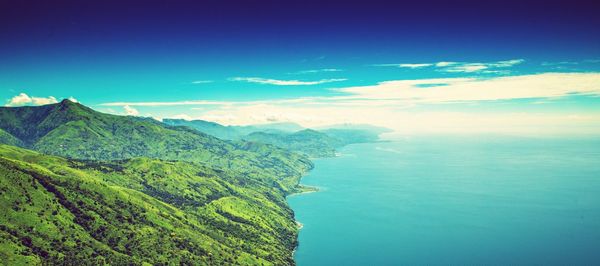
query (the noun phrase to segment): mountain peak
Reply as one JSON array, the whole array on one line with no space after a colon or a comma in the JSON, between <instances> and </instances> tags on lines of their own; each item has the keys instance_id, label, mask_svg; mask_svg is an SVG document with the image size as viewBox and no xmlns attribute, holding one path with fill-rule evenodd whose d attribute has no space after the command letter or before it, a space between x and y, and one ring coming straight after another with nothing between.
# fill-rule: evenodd
<instances>
[{"instance_id":1,"label":"mountain peak","mask_svg":"<svg viewBox=\"0 0 600 266\"><path fill-rule=\"evenodd\" d=\"M65 98L64 100L63 98L62 102L61 100L59 104L63 105L75 103L75 102L70 100L70 99Z\"/></svg>"},{"instance_id":2,"label":"mountain peak","mask_svg":"<svg viewBox=\"0 0 600 266\"><path fill-rule=\"evenodd\" d=\"M0 128L28 145L32 144L49 132L62 125L72 121L84 119L93 116L96 112L89 108L68 99L65 99L58 103L38 106L28 106L4 108L0 109Z\"/></svg>"},{"instance_id":3,"label":"mountain peak","mask_svg":"<svg viewBox=\"0 0 600 266\"><path fill-rule=\"evenodd\" d=\"M76 102L69 99L64 99L55 105L66 107L69 107L84 106Z\"/></svg>"}]
</instances>

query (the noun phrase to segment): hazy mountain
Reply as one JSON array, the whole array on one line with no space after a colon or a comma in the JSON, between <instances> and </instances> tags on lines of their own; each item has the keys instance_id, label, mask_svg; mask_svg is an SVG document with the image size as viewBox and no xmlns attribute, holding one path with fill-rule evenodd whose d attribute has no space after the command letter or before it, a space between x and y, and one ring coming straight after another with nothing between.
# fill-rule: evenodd
<instances>
[{"instance_id":1,"label":"hazy mountain","mask_svg":"<svg viewBox=\"0 0 600 266\"><path fill-rule=\"evenodd\" d=\"M326 134L339 140L344 144L358 143L378 141L379 137L382 133L392 132L392 130L387 128L381 127L365 124L339 124L323 127L319 127L318 130Z\"/></svg>"},{"instance_id":2,"label":"hazy mountain","mask_svg":"<svg viewBox=\"0 0 600 266\"><path fill-rule=\"evenodd\" d=\"M169 125L176 126L186 126L219 138L229 140L239 140L244 136L256 132L279 133L289 133L305 129L301 126L294 123L274 123L243 126L226 126L213 122L202 120L165 119L163 119L163 122Z\"/></svg>"},{"instance_id":3,"label":"hazy mountain","mask_svg":"<svg viewBox=\"0 0 600 266\"><path fill-rule=\"evenodd\" d=\"M346 123L342 124L337 124L325 126L317 127L314 129L319 130L341 129L348 130L358 130L367 131L380 134L385 133L392 132L393 130L384 127L376 126L368 124L359 124Z\"/></svg>"},{"instance_id":4,"label":"hazy mountain","mask_svg":"<svg viewBox=\"0 0 600 266\"><path fill-rule=\"evenodd\" d=\"M318 128L318 130L306 129L295 123L277 123L243 126L225 126L217 123L201 120L164 119L163 122L170 125L182 126L186 126L222 139L236 140L240 139L273 145L313 157L329 157L335 155L335 149L342 145L356 143L378 141L380 134L391 131L390 129L364 124L341 124Z\"/></svg>"},{"instance_id":5,"label":"hazy mountain","mask_svg":"<svg viewBox=\"0 0 600 266\"><path fill-rule=\"evenodd\" d=\"M255 132L244 137L245 140L267 143L294 151L297 151L312 157L329 157L334 156L336 147L341 146L342 142L339 140L329 136L324 133L309 129L305 129L291 134L283 133L277 133Z\"/></svg>"},{"instance_id":6,"label":"hazy mountain","mask_svg":"<svg viewBox=\"0 0 600 266\"><path fill-rule=\"evenodd\" d=\"M195 129L199 131L222 139L231 140L235 140L240 138L243 134L235 128L226 126L213 122L201 120L190 120L192 121L181 119L163 119L163 123L174 126L186 126Z\"/></svg>"},{"instance_id":7,"label":"hazy mountain","mask_svg":"<svg viewBox=\"0 0 600 266\"><path fill-rule=\"evenodd\" d=\"M305 128L298 124L290 122L279 122L277 123L273 123L261 124L242 126L231 126L240 132L245 135L255 132L280 133L283 132L290 133L298 131Z\"/></svg>"}]
</instances>

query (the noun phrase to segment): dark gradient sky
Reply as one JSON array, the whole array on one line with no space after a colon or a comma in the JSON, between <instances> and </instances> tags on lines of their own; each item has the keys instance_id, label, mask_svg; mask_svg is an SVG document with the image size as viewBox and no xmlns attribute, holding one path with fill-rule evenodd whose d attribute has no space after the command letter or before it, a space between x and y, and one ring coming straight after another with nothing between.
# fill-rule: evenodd
<instances>
[{"instance_id":1,"label":"dark gradient sky","mask_svg":"<svg viewBox=\"0 0 600 266\"><path fill-rule=\"evenodd\" d=\"M177 1L4 1L0 5L0 46L2 58L18 63L30 63L41 59L69 61L62 56L69 55L73 60L82 59L107 60L130 64L152 61L182 61L199 59L252 64L254 59L271 60L285 64L286 60L324 56L344 58L353 57L434 60L442 58L468 60L527 56L532 59L579 59L599 54L600 40L600 18L598 4L591 1L365 1L361 3L351 1L329 1L325 3L314 1Z\"/></svg>"}]
</instances>

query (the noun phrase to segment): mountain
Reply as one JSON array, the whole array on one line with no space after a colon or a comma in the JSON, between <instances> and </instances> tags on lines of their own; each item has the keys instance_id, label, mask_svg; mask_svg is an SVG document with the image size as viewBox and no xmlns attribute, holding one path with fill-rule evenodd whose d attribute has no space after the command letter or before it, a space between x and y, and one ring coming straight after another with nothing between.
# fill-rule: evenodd
<instances>
[{"instance_id":1,"label":"mountain","mask_svg":"<svg viewBox=\"0 0 600 266\"><path fill-rule=\"evenodd\" d=\"M338 129L343 130L359 130L382 134L385 133L392 132L393 130L384 127L376 126L368 124L361 124L345 123L343 124L337 124L325 126L318 127L315 129L320 130Z\"/></svg>"},{"instance_id":2,"label":"mountain","mask_svg":"<svg viewBox=\"0 0 600 266\"><path fill-rule=\"evenodd\" d=\"M379 141L379 136L384 133L392 132L392 130L387 128L374 126L365 124L341 124L339 125L335 125L324 127L317 128L319 131L324 133L339 140L344 144L361 143Z\"/></svg>"},{"instance_id":3,"label":"mountain","mask_svg":"<svg viewBox=\"0 0 600 266\"><path fill-rule=\"evenodd\" d=\"M16 146L23 146L24 144L18 139L5 131L1 129L0 130L0 144L6 144Z\"/></svg>"},{"instance_id":4,"label":"mountain","mask_svg":"<svg viewBox=\"0 0 600 266\"><path fill-rule=\"evenodd\" d=\"M199 131L222 139L229 140L233 140L241 138L242 133L233 127L224 126L220 124L213 122L201 120L190 120L192 121L181 119L163 119L163 123L173 126L186 126L195 129Z\"/></svg>"},{"instance_id":5,"label":"mountain","mask_svg":"<svg viewBox=\"0 0 600 266\"><path fill-rule=\"evenodd\" d=\"M315 157L330 157L335 156L336 147L338 147L342 144L340 140L333 138L324 133L310 129L306 129L289 134L279 133L254 132L244 137L244 140L260 142L270 144L290 150L300 152L308 156Z\"/></svg>"},{"instance_id":6,"label":"mountain","mask_svg":"<svg viewBox=\"0 0 600 266\"><path fill-rule=\"evenodd\" d=\"M194 163L142 158L105 162L72 160L38 153L12 146L0 145L0 243L0 260L7 265L47 264L52 265L102 265L106 263L117 265L171 264L180 265L293 265L292 252L296 245L297 230L292 211L286 204L283 192L265 184L240 177L233 172L225 172Z\"/></svg>"},{"instance_id":7,"label":"mountain","mask_svg":"<svg viewBox=\"0 0 600 266\"><path fill-rule=\"evenodd\" d=\"M289 122L280 122L276 123L272 123L241 126L231 126L240 132L245 135L255 132L280 133L284 132L286 133L290 133L302 130L305 128L295 123Z\"/></svg>"},{"instance_id":8,"label":"mountain","mask_svg":"<svg viewBox=\"0 0 600 266\"><path fill-rule=\"evenodd\" d=\"M163 119L163 123L173 126L186 126L216 137L227 140L239 140L244 136L256 132L279 133L289 133L305 129L298 124L285 122L243 126L226 126L213 122L201 120L168 119Z\"/></svg>"},{"instance_id":9,"label":"mountain","mask_svg":"<svg viewBox=\"0 0 600 266\"><path fill-rule=\"evenodd\" d=\"M292 151L298 152L311 157L330 157L335 155L335 149L341 146L354 143L371 142L379 140L379 135L391 131L390 129L364 124L341 124L318 128L318 130L306 129L295 123L275 123L258 125L240 126L224 126L217 123L201 120L163 119L164 123L175 126L185 126L217 137L222 139L235 140L243 140L269 144Z\"/></svg>"},{"instance_id":10,"label":"mountain","mask_svg":"<svg viewBox=\"0 0 600 266\"><path fill-rule=\"evenodd\" d=\"M253 143L225 141L187 127L169 126L153 119L113 115L97 112L78 103L63 99L60 103L33 107L0 107L0 128L22 143L20 146L39 151L46 154L61 156L73 159L96 160L117 160L144 157L201 163L214 168L235 171L244 176L279 188L287 193L294 190L302 174L312 167L311 162L304 156L282 149L271 146L267 147L259 143Z\"/></svg>"},{"instance_id":11,"label":"mountain","mask_svg":"<svg viewBox=\"0 0 600 266\"><path fill-rule=\"evenodd\" d=\"M9 144L0 146L0 260L11 265L43 264L86 265L109 264L124 265L165 264L240 265L293 265L293 251L297 243L297 228L293 212L286 203L285 196L308 189L298 185L300 177L313 167L307 156L331 156L337 147L347 143L327 134L309 129L291 133L285 130L298 128L290 124L278 124L274 126L226 127L241 132L260 129L242 139L224 140L183 125L168 125L153 119L100 113L78 103L64 100L59 103L32 107L0 107L0 143ZM216 132L224 127L214 123L197 123Z\"/></svg>"}]
</instances>

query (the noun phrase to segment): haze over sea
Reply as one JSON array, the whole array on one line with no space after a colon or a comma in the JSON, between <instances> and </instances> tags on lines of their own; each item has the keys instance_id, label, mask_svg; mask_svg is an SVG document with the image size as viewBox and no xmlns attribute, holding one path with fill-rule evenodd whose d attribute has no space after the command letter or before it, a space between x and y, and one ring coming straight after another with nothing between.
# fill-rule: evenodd
<instances>
[{"instance_id":1,"label":"haze over sea","mask_svg":"<svg viewBox=\"0 0 600 266\"><path fill-rule=\"evenodd\" d=\"M292 196L289 201L303 227L299 236L300 243L295 256L298 265L394 265L459 264L464 265L487 264L599 264L600 256L597 249L600 245L600 139L521 138L489 137L429 137L407 138L390 142L351 145L341 150L341 157L316 160L316 168L302 180L302 184L318 186L321 192Z\"/></svg>"}]
</instances>

